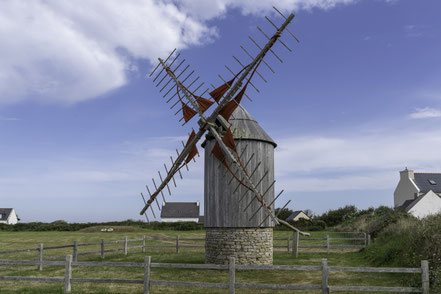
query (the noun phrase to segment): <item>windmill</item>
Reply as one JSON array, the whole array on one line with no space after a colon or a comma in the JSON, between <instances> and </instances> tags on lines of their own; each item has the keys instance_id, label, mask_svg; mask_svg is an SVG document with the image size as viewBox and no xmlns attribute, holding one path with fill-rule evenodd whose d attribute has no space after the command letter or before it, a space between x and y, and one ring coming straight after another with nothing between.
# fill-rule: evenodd
<instances>
[{"instance_id":1,"label":"windmill","mask_svg":"<svg viewBox=\"0 0 441 294\"><path fill-rule=\"evenodd\" d=\"M175 175L182 177L181 169L188 169L188 165L199 153L196 145L206 134L206 139L202 145L205 149L205 194L206 263L226 263L230 255L235 255L239 263L272 264L272 227L282 224L294 230L299 230L279 218L274 211L274 202L279 198L283 190L274 198L274 149L276 145L273 141L241 105L241 101L244 96L250 99L246 92L248 85L259 91L252 81L256 73L262 80L267 81L257 69L263 63L273 72L272 67L263 59L270 51L279 61L283 62L271 47L278 41L290 51L292 51L280 38L285 29L298 41L287 27L294 17L293 13L286 17L278 10L274 8L284 21L280 26L276 26L269 18L265 17L276 30L270 37L261 28L257 27L267 40L266 45L260 46L252 37L248 37L260 52L254 56L242 46L239 46L251 60L247 65L234 56L235 61L242 67L236 72L225 66L233 76L227 80L218 75L224 81L222 85L211 90L207 89L198 95L205 83L193 87L200 77L191 78L195 71L187 72L189 66L183 67L185 59L180 60L180 53L176 53L176 48L165 60L158 58L159 62L150 77L160 68L159 72L153 79L157 87L161 86L160 92L167 90L163 96L168 102L175 101L170 108L179 107L175 114L182 114L181 120L184 125L197 115L199 130L192 130L186 143L182 142L183 150L176 150L177 158L170 157L172 165L168 168L164 163L165 177L159 172L159 185L152 179L154 187L153 194L147 185L148 199L141 193L145 205L141 211L149 221L146 213L149 208L155 218L155 207L162 209L158 201L159 193L165 203L164 189L171 195L171 181L176 188ZM207 111L214 104L218 104L208 116ZM208 98L203 97L208 91Z\"/></svg>"}]
</instances>

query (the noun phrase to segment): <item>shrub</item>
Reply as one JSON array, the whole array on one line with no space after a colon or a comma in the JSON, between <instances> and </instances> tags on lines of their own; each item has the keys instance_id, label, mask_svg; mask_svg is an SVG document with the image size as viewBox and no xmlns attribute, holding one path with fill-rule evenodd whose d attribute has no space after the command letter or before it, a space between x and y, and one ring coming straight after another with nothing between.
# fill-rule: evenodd
<instances>
[{"instance_id":1,"label":"shrub","mask_svg":"<svg viewBox=\"0 0 441 294\"><path fill-rule=\"evenodd\" d=\"M357 214L358 210L357 209L354 205L350 205L334 210L330 210L327 212L316 218L316 219L324 221L327 225L332 227L333 226L340 224L353 218L358 215Z\"/></svg>"},{"instance_id":2,"label":"shrub","mask_svg":"<svg viewBox=\"0 0 441 294\"><path fill-rule=\"evenodd\" d=\"M387 265L413 267L420 267L420 260L429 260L431 286L435 293L441 293L441 214L437 214L421 220L411 217L402 217L394 223L390 223L382 229L374 243L364 251L366 258L376 265L379 266ZM411 281L416 287L420 282L420 277L416 277Z\"/></svg>"}]
</instances>

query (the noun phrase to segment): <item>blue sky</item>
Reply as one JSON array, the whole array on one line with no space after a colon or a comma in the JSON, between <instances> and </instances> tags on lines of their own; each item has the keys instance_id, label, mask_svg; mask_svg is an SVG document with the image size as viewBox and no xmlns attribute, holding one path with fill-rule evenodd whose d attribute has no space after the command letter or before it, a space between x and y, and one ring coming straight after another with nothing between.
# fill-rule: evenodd
<instances>
[{"instance_id":1,"label":"blue sky","mask_svg":"<svg viewBox=\"0 0 441 294\"><path fill-rule=\"evenodd\" d=\"M248 39L248 34L263 42L256 25L271 33L271 27L262 16L267 15L280 23L280 19L270 10L273 3L285 12L292 11L297 14L290 28L302 42L298 44L286 34L282 39L295 51L291 54L279 44L275 49L285 62L281 63L270 55L267 60L276 71L275 75L263 66L260 71L268 80L268 85L255 78L260 94L250 87L247 94L255 101L244 100L243 104L278 144L276 151L276 190L286 190L278 207L291 198L291 209L309 209L318 214L350 203L362 208L393 204L393 191L398 181L398 171L407 166L417 171L439 172L441 168L441 37L440 2L435 0L359 1L345 0L217 1L85 1L81 4L69 1L3 1L0 5L0 207L14 207L23 221L52 221L60 219L78 222L138 219L142 202L139 194L157 173L195 124L182 128L147 75L158 57L165 57L175 46L204 82L220 85L219 75L230 77L224 65L239 69L231 55L246 61L239 44L257 53ZM203 161L201 157L174 190L170 201L203 201Z\"/></svg>"}]
</instances>

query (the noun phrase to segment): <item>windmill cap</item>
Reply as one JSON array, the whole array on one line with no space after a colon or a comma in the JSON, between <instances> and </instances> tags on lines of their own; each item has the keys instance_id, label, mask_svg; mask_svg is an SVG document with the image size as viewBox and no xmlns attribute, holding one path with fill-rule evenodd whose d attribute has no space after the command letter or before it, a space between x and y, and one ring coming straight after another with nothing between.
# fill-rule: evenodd
<instances>
[{"instance_id":1,"label":"windmill cap","mask_svg":"<svg viewBox=\"0 0 441 294\"><path fill-rule=\"evenodd\" d=\"M267 142L271 144L276 148L277 144L274 141L262 128L257 122L240 103L233 113L228 122L231 124L231 130L235 139L242 140L253 140Z\"/></svg>"}]
</instances>

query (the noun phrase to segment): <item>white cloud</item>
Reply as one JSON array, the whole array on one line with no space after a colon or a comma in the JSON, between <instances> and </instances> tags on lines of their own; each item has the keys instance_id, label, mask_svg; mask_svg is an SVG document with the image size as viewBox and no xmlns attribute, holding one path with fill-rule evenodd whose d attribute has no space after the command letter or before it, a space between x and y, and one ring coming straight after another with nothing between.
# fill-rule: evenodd
<instances>
[{"instance_id":1,"label":"white cloud","mask_svg":"<svg viewBox=\"0 0 441 294\"><path fill-rule=\"evenodd\" d=\"M418 25L410 24L411 25L406 25L404 26L405 36L411 38L415 38L422 37L426 28L422 25Z\"/></svg>"},{"instance_id":2,"label":"white cloud","mask_svg":"<svg viewBox=\"0 0 441 294\"><path fill-rule=\"evenodd\" d=\"M379 132L373 132L369 134L361 131L354 135L336 136L313 136L279 139L275 155L276 161L276 174L280 179L283 187L293 191L318 191L386 189L394 189L398 176L398 171L408 167L416 170L429 171L439 171L441 167L441 130L422 131L401 131L394 129L389 129Z\"/></svg>"},{"instance_id":3,"label":"white cloud","mask_svg":"<svg viewBox=\"0 0 441 294\"><path fill-rule=\"evenodd\" d=\"M99 96L126 84L128 80L128 72L136 70L133 65L134 60L142 59L154 62L158 56L165 56L173 47L183 49L191 46L204 44L216 37L216 29L205 22L224 15L230 9L238 9L245 14L271 13L273 4L283 11L309 10L314 8L329 9L341 4L354 3L358 0L284 0L258 1L244 0L240 1L226 0L207 1L203 0L161 0L124 1L112 0L101 1L97 0L79 1L57 0L35 0L33 1L0 1L0 41L1 45L0 64L0 104L9 104L28 99L36 99L52 103L74 103Z\"/></svg>"},{"instance_id":4,"label":"white cloud","mask_svg":"<svg viewBox=\"0 0 441 294\"><path fill-rule=\"evenodd\" d=\"M153 60L158 56L163 56L174 47L184 48L192 45L204 43L215 35L215 30L179 11L177 7L169 1L160 2L151 0L139 1L118 1L114 0L104 1L91 0L79 2L67 1L1 1L0 6L0 39L2 51L0 58L0 103L13 103L29 97L34 97L52 102L72 103L95 97L123 85L127 82L127 71L133 69L131 60L139 58Z\"/></svg>"},{"instance_id":5,"label":"white cloud","mask_svg":"<svg viewBox=\"0 0 441 294\"><path fill-rule=\"evenodd\" d=\"M0 114L0 121L16 121L20 120L19 118L9 117L1 116Z\"/></svg>"},{"instance_id":6,"label":"white cloud","mask_svg":"<svg viewBox=\"0 0 441 294\"><path fill-rule=\"evenodd\" d=\"M417 119L434 118L441 117L441 110L436 109L428 107L424 107L426 108L417 108L414 112L409 115L411 119Z\"/></svg>"}]
</instances>

